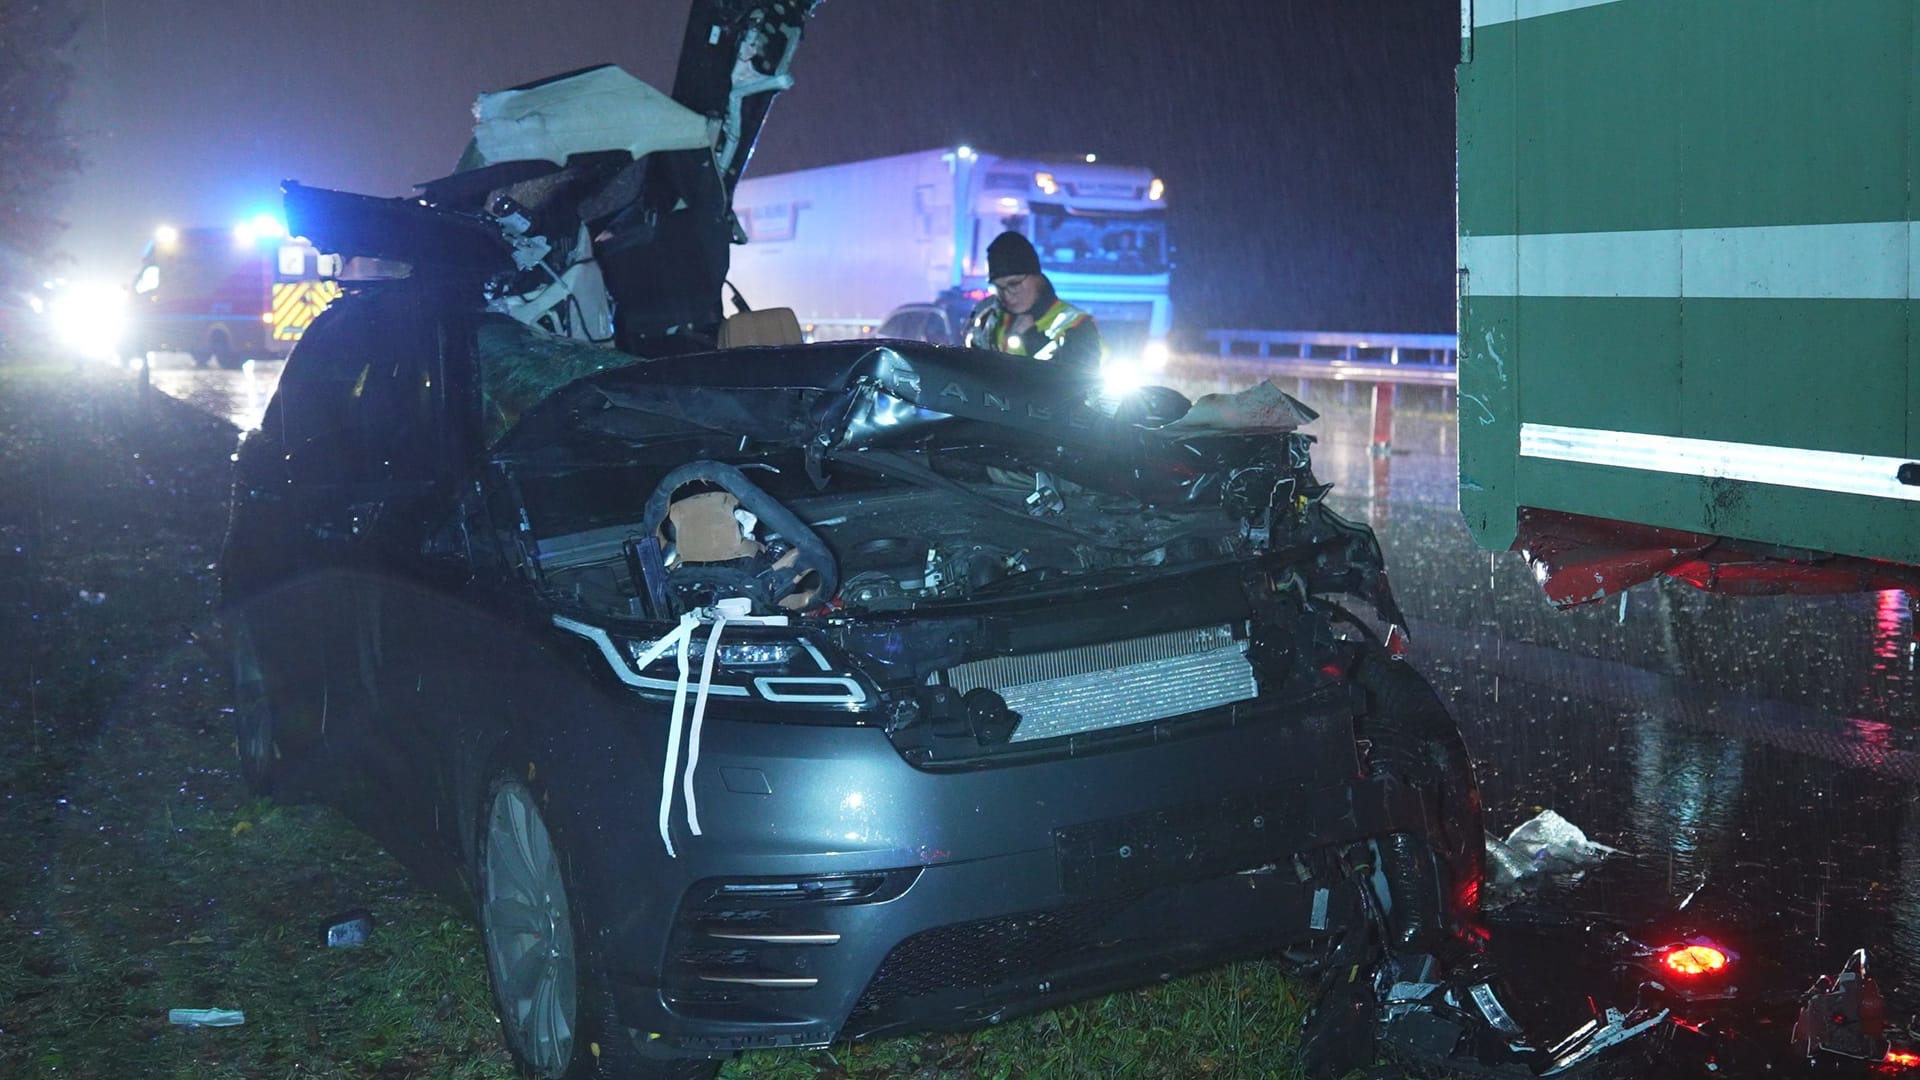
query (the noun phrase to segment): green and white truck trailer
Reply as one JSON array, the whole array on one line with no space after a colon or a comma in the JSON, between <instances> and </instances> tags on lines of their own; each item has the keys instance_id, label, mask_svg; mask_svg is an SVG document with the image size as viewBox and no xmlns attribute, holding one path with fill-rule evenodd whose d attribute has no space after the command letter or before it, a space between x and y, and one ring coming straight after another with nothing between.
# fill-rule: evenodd
<instances>
[{"instance_id":1,"label":"green and white truck trailer","mask_svg":"<svg viewBox=\"0 0 1920 1080\"><path fill-rule=\"evenodd\" d=\"M1920 39L1920 3L1915 0L1463 0L1457 98L1460 507L1481 547L1527 551L1556 603L1591 601L1661 572L1730 592L1832 591L1920 584Z\"/></svg>"}]
</instances>

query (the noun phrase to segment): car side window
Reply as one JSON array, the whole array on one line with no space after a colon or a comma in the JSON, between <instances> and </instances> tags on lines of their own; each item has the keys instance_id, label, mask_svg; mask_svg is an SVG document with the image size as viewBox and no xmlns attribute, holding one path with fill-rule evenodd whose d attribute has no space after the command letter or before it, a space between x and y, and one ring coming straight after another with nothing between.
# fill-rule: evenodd
<instances>
[{"instance_id":1,"label":"car side window","mask_svg":"<svg viewBox=\"0 0 1920 1080\"><path fill-rule=\"evenodd\" d=\"M342 485L350 482L352 471L352 449L348 437L353 427L353 389L358 371L352 364L354 349L337 348L328 330L333 326L324 313L309 330L308 338L289 360L276 391L277 431L286 455L289 481L302 485Z\"/></svg>"},{"instance_id":2,"label":"car side window","mask_svg":"<svg viewBox=\"0 0 1920 1080\"><path fill-rule=\"evenodd\" d=\"M440 467L437 408L438 396L433 380L431 359L412 341L402 345L391 354L369 357L358 375L352 393L357 452L356 479L364 482L433 480Z\"/></svg>"},{"instance_id":3,"label":"car side window","mask_svg":"<svg viewBox=\"0 0 1920 1080\"><path fill-rule=\"evenodd\" d=\"M444 423L439 411L445 387L436 386L437 352L431 326L423 325L409 304L370 301L350 319L316 321L284 373L279 390L280 423L293 483L327 485L433 480L445 463L442 445Z\"/></svg>"}]
</instances>

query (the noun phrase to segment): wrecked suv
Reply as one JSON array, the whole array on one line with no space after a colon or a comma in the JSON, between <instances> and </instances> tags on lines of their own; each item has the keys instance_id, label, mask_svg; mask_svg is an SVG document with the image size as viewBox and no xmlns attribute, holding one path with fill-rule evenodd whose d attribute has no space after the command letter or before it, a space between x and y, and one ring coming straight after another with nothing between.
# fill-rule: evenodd
<instances>
[{"instance_id":1,"label":"wrecked suv","mask_svg":"<svg viewBox=\"0 0 1920 1080\"><path fill-rule=\"evenodd\" d=\"M1251 954L1360 961L1355 941L1435 955L1471 931L1482 850L1477 798L1458 735L1435 695L1375 633L1398 622L1372 533L1331 513L1311 472L1306 408L1269 386L1193 404L1166 394L1115 409L1076 373L993 353L887 341L722 346L705 299L658 295L700 275L645 272L645 261L705 243L673 214L712 212L711 151L660 168L658 151L477 165L416 201L288 190L296 229L378 270L317 319L290 359L262 426L241 447L223 581L242 770L258 789L332 801L428 879L447 884L476 907L506 1041L533 1075L701 1076L736 1051L976 1024ZM581 292L584 262L605 262L617 343L591 331L592 305L512 305L552 279ZM733 45L764 69L775 24L736 20L688 40ZM1324 1008L1315 1038L1366 1041L1349 1008ZM528 235L575 238L530 255Z\"/></svg>"}]
</instances>

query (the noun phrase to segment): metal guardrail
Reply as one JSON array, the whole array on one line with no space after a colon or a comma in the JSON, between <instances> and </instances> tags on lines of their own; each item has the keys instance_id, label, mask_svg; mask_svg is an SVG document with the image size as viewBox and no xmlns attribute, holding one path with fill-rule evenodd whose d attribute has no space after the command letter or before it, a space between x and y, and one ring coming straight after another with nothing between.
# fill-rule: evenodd
<instances>
[{"instance_id":1,"label":"metal guardrail","mask_svg":"<svg viewBox=\"0 0 1920 1080\"><path fill-rule=\"evenodd\" d=\"M1262 376L1340 382L1411 384L1455 387L1458 380L1458 369L1455 365L1436 363L1391 363L1380 361L1347 361L1335 359L1304 359L1295 357L1215 356L1197 353L1197 358L1218 371L1237 371Z\"/></svg>"},{"instance_id":2,"label":"metal guardrail","mask_svg":"<svg viewBox=\"0 0 1920 1080\"><path fill-rule=\"evenodd\" d=\"M1453 369L1457 366L1457 339L1455 335L1300 331L1210 330L1203 336L1217 347L1220 358L1284 358L1300 360L1339 361L1377 365L1415 365Z\"/></svg>"}]
</instances>

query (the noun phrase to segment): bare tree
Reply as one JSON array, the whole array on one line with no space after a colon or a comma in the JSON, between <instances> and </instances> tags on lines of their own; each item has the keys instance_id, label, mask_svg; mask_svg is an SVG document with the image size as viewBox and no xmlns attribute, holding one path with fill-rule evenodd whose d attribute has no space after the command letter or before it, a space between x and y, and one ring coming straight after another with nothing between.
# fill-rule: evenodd
<instances>
[{"instance_id":1,"label":"bare tree","mask_svg":"<svg viewBox=\"0 0 1920 1080\"><path fill-rule=\"evenodd\" d=\"M0 289L9 290L30 281L64 224L59 218L64 184L79 170L82 162L74 133L62 114L75 75L66 52L82 20L65 0L0 0Z\"/></svg>"}]
</instances>

